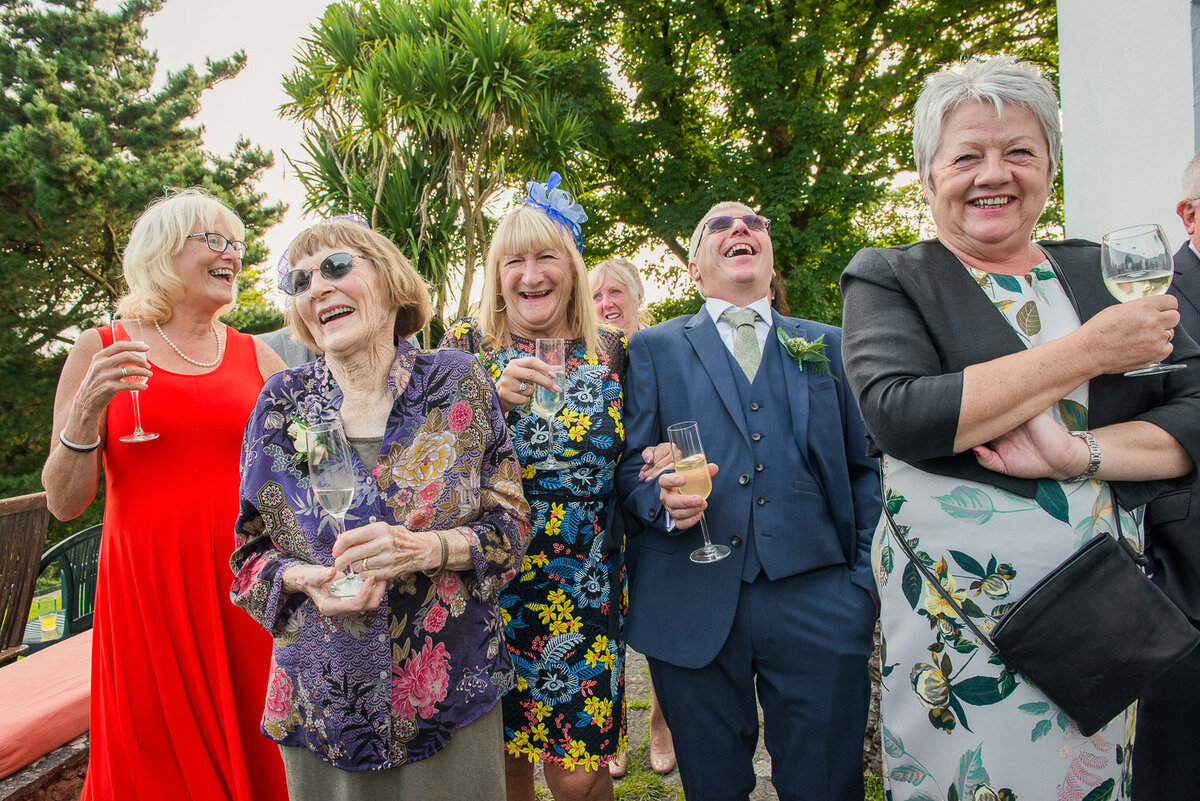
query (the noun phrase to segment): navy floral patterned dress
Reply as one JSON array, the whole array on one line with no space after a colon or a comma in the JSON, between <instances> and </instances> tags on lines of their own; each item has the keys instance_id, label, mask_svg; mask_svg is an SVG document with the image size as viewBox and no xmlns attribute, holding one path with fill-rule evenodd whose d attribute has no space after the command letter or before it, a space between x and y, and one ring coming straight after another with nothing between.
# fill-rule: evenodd
<instances>
[{"instance_id":1,"label":"navy floral patterned dress","mask_svg":"<svg viewBox=\"0 0 1200 801\"><path fill-rule=\"evenodd\" d=\"M627 363L627 344L623 332L602 328L597 352L587 353L581 340L568 340L564 407L554 420L554 455L571 466L558 471L539 471L529 465L548 456L550 440L548 424L525 407L515 408L506 418L522 469L523 491L530 504L534 532L519 575L500 595L509 650L517 673L517 686L503 697L507 753L535 761L548 760L568 770L580 767L594 771L607 764L625 744L623 615L626 607L624 567L620 551L611 550L604 536L615 468L624 444L622 383ZM465 317L452 325L441 344L474 352L496 380L511 359L535 355L535 341L513 335L511 348L491 351L474 321Z\"/></svg>"}]
</instances>

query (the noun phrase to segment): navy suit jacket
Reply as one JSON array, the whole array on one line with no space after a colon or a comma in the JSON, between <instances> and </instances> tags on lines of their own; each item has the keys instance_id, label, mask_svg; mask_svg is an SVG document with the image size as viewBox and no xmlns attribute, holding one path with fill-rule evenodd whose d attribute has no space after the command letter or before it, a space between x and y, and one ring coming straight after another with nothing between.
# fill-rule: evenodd
<instances>
[{"instance_id":1,"label":"navy suit jacket","mask_svg":"<svg viewBox=\"0 0 1200 801\"><path fill-rule=\"evenodd\" d=\"M785 386L770 388L771 396L790 403L791 430L763 432L771 448L801 448L819 485L815 486L777 469L756 472L751 438L726 349L709 314L704 309L690 318L678 318L634 334L630 341L624 412L626 451L617 471L617 484L627 512L640 523L640 531L628 540L630 603L625 639L641 653L683 667L698 668L713 660L728 636L738 602L746 547L734 547L730 558L700 566L689 561L689 553L701 544L698 525L669 533L657 482L643 483L638 478L643 447L666 441L669 424L696 420L709 462L719 466L705 517L714 542L729 544L731 536L753 537L751 525L771 536L769 553L758 550L764 565L776 579L803 572L806 536L835 536L845 555L851 581L869 593L876 592L870 565L870 543L881 512L878 460L868 457L866 433L841 364L841 329L773 313L773 323L790 336L824 337L833 378L799 369L794 359L784 356ZM818 615L820 599L799 600L812 603ZM812 531L816 525L832 530Z\"/></svg>"},{"instance_id":2,"label":"navy suit jacket","mask_svg":"<svg viewBox=\"0 0 1200 801\"><path fill-rule=\"evenodd\" d=\"M1153 562L1154 580L1196 625L1200 627L1200 481L1186 488L1162 496L1147 507L1147 553ZM1200 337L1200 261L1186 242L1174 256L1175 272L1169 292L1179 299L1180 325L1193 339Z\"/></svg>"}]
</instances>

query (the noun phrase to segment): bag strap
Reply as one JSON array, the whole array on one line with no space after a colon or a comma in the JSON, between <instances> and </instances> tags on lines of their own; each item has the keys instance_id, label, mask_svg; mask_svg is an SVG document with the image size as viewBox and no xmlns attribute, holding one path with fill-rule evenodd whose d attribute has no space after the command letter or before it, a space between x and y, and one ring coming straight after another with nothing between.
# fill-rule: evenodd
<instances>
[{"instance_id":1,"label":"bag strap","mask_svg":"<svg viewBox=\"0 0 1200 801\"><path fill-rule=\"evenodd\" d=\"M902 535L887 505L886 487L884 487L882 511L895 538L906 555L946 604L950 606L957 616L974 634L984 646L1004 663L1004 658L991 638L976 625L952 596L942 585L939 579L917 555ZM1120 509L1115 497L1112 497L1116 538L1119 545L1143 572L1150 559L1143 554L1137 553L1124 538L1121 530ZM1015 674L1016 670L1005 663L1005 670ZM883 475L881 471L881 485Z\"/></svg>"},{"instance_id":2,"label":"bag strap","mask_svg":"<svg viewBox=\"0 0 1200 801\"><path fill-rule=\"evenodd\" d=\"M998 648L988 635L972 621L962 608L942 585L940 581L926 565L918 557L902 535L888 507L885 493L883 507L883 513L896 539L910 560L923 575L926 580L941 597L943 601L951 607L962 622L972 631L982 644L998 658L1003 659ZM1006 665L1005 669L1011 672L1016 672Z\"/></svg>"}]
</instances>

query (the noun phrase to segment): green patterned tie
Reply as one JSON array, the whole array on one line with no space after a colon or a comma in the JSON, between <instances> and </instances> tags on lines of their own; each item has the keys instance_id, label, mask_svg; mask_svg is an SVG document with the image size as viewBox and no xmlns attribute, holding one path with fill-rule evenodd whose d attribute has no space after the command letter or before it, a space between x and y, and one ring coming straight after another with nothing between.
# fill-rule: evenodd
<instances>
[{"instance_id":1,"label":"green patterned tie","mask_svg":"<svg viewBox=\"0 0 1200 801\"><path fill-rule=\"evenodd\" d=\"M759 316L757 312L751 309L735 309L729 308L720 317L734 327L736 333L733 354L735 359L752 384L761 360L761 354L755 328L755 323Z\"/></svg>"}]
</instances>

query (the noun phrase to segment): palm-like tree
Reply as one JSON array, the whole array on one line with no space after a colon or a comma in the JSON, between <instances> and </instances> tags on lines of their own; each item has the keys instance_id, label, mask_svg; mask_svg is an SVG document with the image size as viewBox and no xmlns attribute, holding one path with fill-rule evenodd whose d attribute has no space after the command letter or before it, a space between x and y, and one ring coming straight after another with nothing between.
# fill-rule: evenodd
<instances>
[{"instance_id":1,"label":"palm-like tree","mask_svg":"<svg viewBox=\"0 0 1200 801\"><path fill-rule=\"evenodd\" d=\"M452 281L459 280L456 316L466 315L474 276L487 237L487 204L514 182L509 175L545 177L552 169L570 175L582 153L583 125L547 91L545 61L528 31L491 6L466 0L368 0L331 5L300 49L297 68L283 82L290 99L280 110L303 124L306 160L293 162L306 188L306 207L319 212L363 212L375 227L393 237L431 284L438 310L442 312L455 296Z\"/></svg>"}]
</instances>

